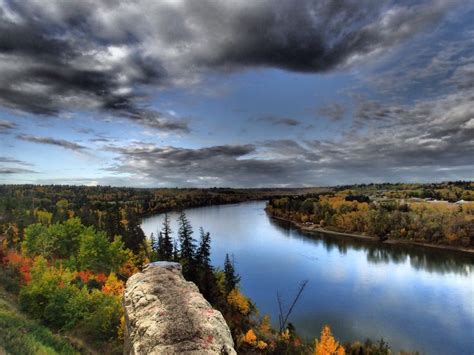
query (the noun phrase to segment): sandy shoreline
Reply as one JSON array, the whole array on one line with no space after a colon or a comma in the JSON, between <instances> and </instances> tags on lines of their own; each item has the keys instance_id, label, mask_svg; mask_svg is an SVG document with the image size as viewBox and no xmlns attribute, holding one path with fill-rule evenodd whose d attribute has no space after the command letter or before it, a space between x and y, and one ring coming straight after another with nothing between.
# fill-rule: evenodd
<instances>
[{"instance_id":1,"label":"sandy shoreline","mask_svg":"<svg viewBox=\"0 0 474 355\"><path fill-rule=\"evenodd\" d=\"M302 231L310 233L320 233L329 234L347 237L362 240L379 243L400 245L415 246L425 248L458 252L466 254L474 255L474 249L459 246L439 245L406 240L390 240L380 241L379 238L374 237L365 235L335 231L319 227L313 226L307 226L285 218L269 215L270 217L279 220L286 222L292 223L296 227Z\"/></svg>"}]
</instances>

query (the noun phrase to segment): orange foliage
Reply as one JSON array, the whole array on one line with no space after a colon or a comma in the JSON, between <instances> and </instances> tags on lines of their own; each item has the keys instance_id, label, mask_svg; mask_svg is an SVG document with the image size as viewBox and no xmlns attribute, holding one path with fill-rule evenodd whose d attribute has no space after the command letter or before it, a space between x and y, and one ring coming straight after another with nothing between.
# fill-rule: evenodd
<instances>
[{"instance_id":1,"label":"orange foliage","mask_svg":"<svg viewBox=\"0 0 474 355\"><path fill-rule=\"evenodd\" d=\"M127 277L129 277L138 272L139 272L139 269L129 260L123 264L119 270L119 274L121 274Z\"/></svg>"},{"instance_id":2,"label":"orange foliage","mask_svg":"<svg viewBox=\"0 0 474 355\"><path fill-rule=\"evenodd\" d=\"M124 286L123 282L116 277L115 273L110 273L107 279L107 280L102 288L103 293L113 295L120 296L123 294L124 290Z\"/></svg>"},{"instance_id":3,"label":"orange foliage","mask_svg":"<svg viewBox=\"0 0 474 355\"><path fill-rule=\"evenodd\" d=\"M315 350L314 355L345 355L345 349L336 341L332 335L330 327L327 325L323 327L321 332L320 339L316 339L315 344Z\"/></svg>"},{"instance_id":4,"label":"orange foliage","mask_svg":"<svg viewBox=\"0 0 474 355\"><path fill-rule=\"evenodd\" d=\"M230 306L237 310L243 315L247 315L250 311L250 304L247 298L243 295L242 295L238 289L233 289L229 294L227 298L227 302L228 302Z\"/></svg>"},{"instance_id":5,"label":"orange foliage","mask_svg":"<svg viewBox=\"0 0 474 355\"><path fill-rule=\"evenodd\" d=\"M16 269L21 273L24 283L28 284L31 280L31 275L30 271L32 263L31 258L22 255L12 250L9 250L6 255L6 256L2 258L3 265L8 265Z\"/></svg>"},{"instance_id":6,"label":"orange foliage","mask_svg":"<svg viewBox=\"0 0 474 355\"><path fill-rule=\"evenodd\" d=\"M107 280L107 276L103 273L97 273L95 277L96 281L98 281L100 283L105 283Z\"/></svg>"},{"instance_id":7,"label":"orange foliage","mask_svg":"<svg viewBox=\"0 0 474 355\"><path fill-rule=\"evenodd\" d=\"M242 341L247 344L254 346L257 345L257 338L255 333L252 328L249 330L248 330L246 334L243 336Z\"/></svg>"},{"instance_id":8,"label":"orange foliage","mask_svg":"<svg viewBox=\"0 0 474 355\"><path fill-rule=\"evenodd\" d=\"M262 319L259 329L260 333L264 334L262 335L267 335L267 336L271 334L271 330L270 317L267 315L265 315Z\"/></svg>"},{"instance_id":9,"label":"orange foliage","mask_svg":"<svg viewBox=\"0 0 474 355\"><path fill-rule=\"evenodd\" d=\"M87 283L90 279L92 275L92 272L88 270L84 270L86 271L80 271L76 273L76 277L79 277L83 283Z\"/></svg>"}]
</instances>

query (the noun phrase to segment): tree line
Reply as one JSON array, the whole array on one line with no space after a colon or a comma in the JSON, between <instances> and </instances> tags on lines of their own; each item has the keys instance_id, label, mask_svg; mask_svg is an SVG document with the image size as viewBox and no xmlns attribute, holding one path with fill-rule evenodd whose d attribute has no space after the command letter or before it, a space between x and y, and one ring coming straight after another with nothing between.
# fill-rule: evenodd
<instances>
[{"instance_id":1,"label":"tree line","mask_svg":"<svg viewBox=\"0 0 474 355\"><path fill-rule=\"evenodd\" d=\"M413 200L378 198L372 198L348 189L335 193L298 197L288 197L271 199L268 203L266 209L270 215L300 223L312 225L332 230L366 235L376 237L382 240L389 239L407 240L427 243L453 245L468 247L474 246L474 202L466 202L461 204Z\"/></svg>"}]
</instances>

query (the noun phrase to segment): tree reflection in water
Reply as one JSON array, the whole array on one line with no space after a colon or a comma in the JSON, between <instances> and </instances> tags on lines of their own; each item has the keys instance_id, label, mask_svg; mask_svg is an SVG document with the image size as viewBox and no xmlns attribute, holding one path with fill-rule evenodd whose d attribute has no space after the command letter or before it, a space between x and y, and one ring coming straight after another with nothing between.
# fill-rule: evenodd
<instances>
[{"instance_id":1,"label":"tree reflection in water","mask_svg":"<svg viewBox=\"0 0 474 355\"><path fill-rule=\"evenodd\" d=\"M439 274L452 273L466 276L471 272L474 265L474 256L469 255L461 252L446 250L440 250L432 249L420 246L403 244L388 244L376 241L370 241L327 233L299 231L292 223L276 219L270 218L270 222L287 236L293 238L310 239L317 245L322 244L328 252L337 249L339 253L346 254L349 249L366 252L368 261L375 264L386 263L396 263L394 264L406 263L408 259L413 269L426 271Z\"/></svg>"}]
</instances>

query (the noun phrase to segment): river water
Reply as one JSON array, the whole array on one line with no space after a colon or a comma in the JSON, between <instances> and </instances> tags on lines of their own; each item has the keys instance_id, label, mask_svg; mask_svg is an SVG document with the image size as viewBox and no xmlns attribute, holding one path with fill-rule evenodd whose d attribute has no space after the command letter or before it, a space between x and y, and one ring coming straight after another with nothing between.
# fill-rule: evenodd
<instances>
[{"instance_id":1,"label":"river water","mask_svg":"<svg viewBox=\"0 0 474 355\"><path fill-rule=\"evenodd\" d=\"M288 307L303 280L309 281L290 318L299 334L308 339L316 338L324 324L329 324L337 338L343 342L348 341L384 338L394 350L417 350L423 354L474 354L474 258L458 254L421 249L412 247L388 245L323 234L306 235L286 223L273 220L264 212L265 202L259 201L239 204L194 208L185 211L195 230L195 238L199 238L199 226L212 233L212 264L222 267L226 252L233 255L236 269L241 276L241 290L255 302L261 314L269 314L273 323L277 326L278 315L277 290ZM143 219L142 228L147 236L162 228L163 214ZM178 212L169 213L176 236Z\"/></svg>"}]
</instances>

